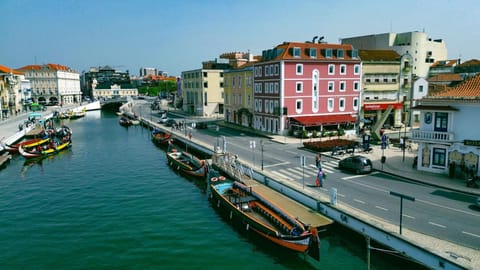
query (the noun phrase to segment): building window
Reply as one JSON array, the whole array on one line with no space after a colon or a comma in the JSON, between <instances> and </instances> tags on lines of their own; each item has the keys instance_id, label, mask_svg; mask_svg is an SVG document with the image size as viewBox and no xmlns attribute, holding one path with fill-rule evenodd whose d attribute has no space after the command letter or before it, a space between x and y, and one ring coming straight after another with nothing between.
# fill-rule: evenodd
<instances>
[{"instance_id":1,"label":"building window","mask_svg":"<svg viewBox=\"0 0 480 270\"><path fill-rule=\"evenodd\" d=\"M347 65L344 64L340 65L340 73L341 75L345 75L346 73L346 66Z\"/></svg>"},{"instance_id":2,"label":"building window","mask_svg":"<svg viewBox=\"0 0 480 270\"><path fill-rule=\"evenodd\" d=\"M296 103L296 111L297 113L301 113L302 111L302 100L297 100Z\"/></svg>"},{"instance_id":3,"label":"building window","mask_svg":"<svg viewBox=\"0 0 480 270\"><path fill-rule=\"evenodd\" d=\"M296 91L297 93L302 92L303 92L303 82L296 82Z\"/></svg>"},{"instance_id":4,"label":"building window","mask_svg":"<svg viewBox=\"0 0 480 270\"><path fill-rule=\"evenodd\" d=\"M208 88L208 82L204 82L203 85L204 88Z\"/></svg>"},{"instance_id":5,"label":"building window","mask_svg":"<svg viewBox=\"0 0 480 270\"><path fill-rule=\"evenodd\" d=\"M344 50L342 49L338 49L337 52L337 58L344 58Z\"/></svg>"},{"instance_id":6,"label":"building window","mask_svg":"<svg viewBox=\"0 0 480 270\"><path fill-rule=\"evenodd\" d=\"M294 47L293 50L293 56L296 57L300 57L300 53L301 51L299 47Z\"/></svg>"},{"instance_id":7,"label":"building window","mask_svg":"<svg viewBox=\"0 0 480 270\"><path fill-rule=\"evenodd\" d=\"M303 65L301 64L297 64L296 67L296 75L302 75L303 73Z\"/></svg>"},{"instance_id":8,"label":"building window","mask_svg":"<svg viewBox=\"0 0 480 270\"><path fill-rule=\"evenodd\" d=\"M345 98L340 98L339 101L339 107L340 111L344 111L345 109Z\"/></svg>"},{"instance_id":9,"label":"building window","mask_svg":"<svg viewBox=\"0 0 480 270\"><path fill-rule=\"evenodd\" d=\"M328 67L328 74L330 75L334 75L335 73L335 65L333 64L329 64Z\"/></svg>"},{"instance_id":10,"label":"building window","mask_svg":"<svg viewBox=\"0 0 480 270\"><path fill-rule=\"evenodd\" d=\"M356 64L355 66L354 64L354 75L359 75L360 73L360 65Z\"/></svg>"},{"instance_id":11,"label":"building window","mask_svg":"<svg viewBox=\"0 0 480 270\"><path fill-rule=\"evenodd\" d=\"M438 166L445 167L446 157L446 149L440 148L433 148L433 156L432 165Z\"/></svg>"},{"instance_id":12,"label":"building window","mask_svg":"<svg viewBox=\"0 0 480 270\"><path fill-rule=\"evenodd\" d=\"M341 81L339 85L340 91L345 91L346 87L344 86L346 85L345 81Z\"/></svg>"},{"instance_id":13,"label":"building window","mask_svg":"<svg viewBox=\"0 0 480 270\"><path fill-rule=\"evenodd\" d=\"M333 81L329 81L328 84L328 92L333 92L334 90L334 82Z\"/></svg>"},{"instance_id":14,"label":"building window","mask_svg":"<svg viewBox=\"0 0 480 270\"><path fill-rule=\"evenodd\" d=\"M351 53L352 53L352 58L356 58L354 59L358 58L358 49L353 49Z\"/></svg>"},{"instance_id":15,"label":"building window","mask_svg":"<svg viewBox=\"0 0 480 270\"><path fill-rule=\"evenodd\" d=\"M358 99L356 96L353 100L353 110L358 111L358 106L359 108L358 103Z\"/></svg>"},{"instance_id":16,"label":"building window","mask_svg":"<svg viewBox=\"0 0 480 270\"><path fill-rule=\"evenodd\" d=\"M334 100L333 98L329 98L327 102L328 102L327 108L329 112L332 112L334 109Z\"/></svg>"},{"instance_id":17,"label":"building window","mask_svg":"<svg viewBox=\"0 0 480 270\"><path fill-rule=\"evenodd\" d=\"M265 105L265 111L263 112L268 113L269 108L268 103L269 105L269 101L267 100L264 101Z\"/></svg>"},{"instance_id":18,"label":"building window","mask_svg":"<svg viewBox=\"0 0 480 270\"><path fill-rule=\"evenodd\" d=\"M444 112L436 112L435 114L434 131L446 132L448 127L448 113Z\"/></svg>"},{"instance_id":19,"label":"building window","mask_svg":"<svg viewBox=\"0 0 480 270\"><path fill-rule=\"evenodd\" d=\"M277 75L279 74L279 66L277 63L275 66L275 73L274 71L275 75Z\"/></svg>"},{"instance_id":20,"label":"building window","mask_svg":"<svg viewBox=\"0 0 480 270\"><path fill-rule=\"evenodd\" d=\"M359 81L355 81L354 84L354 91L358 91L360 88L360 82Z\"/></svg>"},{"instance_id":21,"label":"building window","mask_svg":"<svg viewBox=\"0 0 480 270\"><path fill-rule=\"evenodd\" d=\"M328 58L332 58L332 50L331 48L327 48L326 50L325 48L325 57Z\"/></svg>"},{"instance_id":22,"label":"building window","mask_svg":"<svg viewBox=\"0 0 480 270\"><path fill-rule=\"evenodd\" d=\"M315 48L310 48L309 51L309 56L312 58L316 58L317 56L317 49Z\"/></svg>"},{"instance_id":23,"label":"building window","mask_svg":"<svg viewBox=\"0 0 480 270\"><path fill-rule=\"evenodd\" d=\"M203 77L205 77L205 79L208 75L208 73L207 72L203 72Z\"/></svg>"},{"instance_id":24,"label":"building window","mask_svg":"<svg viewBox=\"0 0 480 270\"><path fill-rule=\"evenodd\" d=\"M275 82L274 87L274 93L277 94L278 94L279 90L279 83L277 82Z\"/></svg>"},{"instance_id":25,"label":"building window","mask_svg":"<svg viewBox=\"0 0 480 270\"><path fill-rule=\"evenodd\" d=\"M423 93L423 85L420 85L418 91L419 93Z\"/></svg>"}]
</instances>

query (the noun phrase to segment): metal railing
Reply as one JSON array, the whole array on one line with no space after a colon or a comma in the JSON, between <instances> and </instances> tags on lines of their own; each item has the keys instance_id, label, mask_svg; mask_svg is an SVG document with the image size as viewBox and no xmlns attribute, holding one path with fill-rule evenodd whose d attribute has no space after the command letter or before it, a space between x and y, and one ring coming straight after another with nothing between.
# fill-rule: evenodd
<instances>
[{"instance_id":1,"label":"metal railing","mask_svg":"<svg viewBox=\"0 0 480 270\"><path fill-rule=\"evenodd\" d=\"M427 131L421 131L423 130L411 130L411 138L412 140L423 141L444 142L450 142L454 140L454 133L450 132Z\"/></svg>"}]
</instances>

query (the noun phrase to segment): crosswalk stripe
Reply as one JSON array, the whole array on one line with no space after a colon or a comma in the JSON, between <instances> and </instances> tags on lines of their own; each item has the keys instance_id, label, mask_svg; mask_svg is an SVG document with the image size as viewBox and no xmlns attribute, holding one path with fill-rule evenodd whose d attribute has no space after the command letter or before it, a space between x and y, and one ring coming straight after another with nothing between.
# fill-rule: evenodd
<instances>
[{"instance_id":1,"label":"crosswalk stripe","mask_svg":"<svg viewBox=\"0 0 480 270\"><path fill-rule=\"evenodd\" d=\"M288 180L293 181L294 179L287 176L286 175L276 171L274 171L272 172Z\"/></svg>"}]
</instances>

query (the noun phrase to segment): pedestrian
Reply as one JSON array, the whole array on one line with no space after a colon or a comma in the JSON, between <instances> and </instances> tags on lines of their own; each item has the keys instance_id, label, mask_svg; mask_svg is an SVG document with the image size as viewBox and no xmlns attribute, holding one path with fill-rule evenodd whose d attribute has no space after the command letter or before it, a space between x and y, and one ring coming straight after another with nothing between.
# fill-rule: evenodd
<instances>
[{"instance_id":1,"label":"pedestrian","mask_svg":"<svg viewBox=\"0 0 480 270\"><path fill-rule=\"evenodd\" d=\"M192 138L192 132L190 131L188 136L189 136L190 141Z\"/></svg>"},{"instance_id":2,"label":"pedestrian","mask_svg":"<svg viewBox=\"0 0 480 270\"><path fill-rule=\"evenodd\" d=\"M321 169L321 155L319 152L316 156L315 162L317 169Z\"/></svg>"},{"instance_id":3,"label":"pedestrian","mask_svg":"<svg viewBox=\"0 0 480 270\"><path fill-rule=\"evenodd\" d=\"M321 168L320 170L319 168L315 182L315 186L318 187L323 187L324 181L324 176L325 176Z\"/></svg>"}]
</instances>

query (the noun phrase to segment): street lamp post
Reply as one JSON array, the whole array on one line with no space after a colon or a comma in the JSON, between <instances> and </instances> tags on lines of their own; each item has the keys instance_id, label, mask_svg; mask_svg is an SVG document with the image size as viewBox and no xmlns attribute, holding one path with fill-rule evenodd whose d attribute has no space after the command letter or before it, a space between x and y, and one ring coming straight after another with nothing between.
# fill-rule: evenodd
<instances>
[{"instance_id":1,"label":"street lamp post","mask_svg":"<svg viewBox=\"0 0 480 270\"><path fill-rule=\"evenodd\" d=\"M402 233L402 225L403 207L403 199L406 199L411 201L415 201L415 198L407 195L401 194L396 192L390 191L390 195L391 195L395 196L400 197L400 219L399 230L400 236Z\"/></svg>"},{"instance_id":2,"label":"street lamp post","mask_svg":"<svg viewBox=\"0 0 480 270\"><path fill-rule=\"evenodd\" d=\"M219 125L217 125L216 128L217 135L216 138L217 136L216 141L216 151L218 150L219 146Z\"/></svg>"},{"instance_id":3,"label":"street lamp post","mask_svg":"<svg viewBox=\"0 0 480 270\"><path fill-rule=\"evenodd\" d=\"M261 169L263 172L264 168L264 157L263 159L264 145L263 140L260 140L261 148Z\"/></svg>"}]
</instances>

